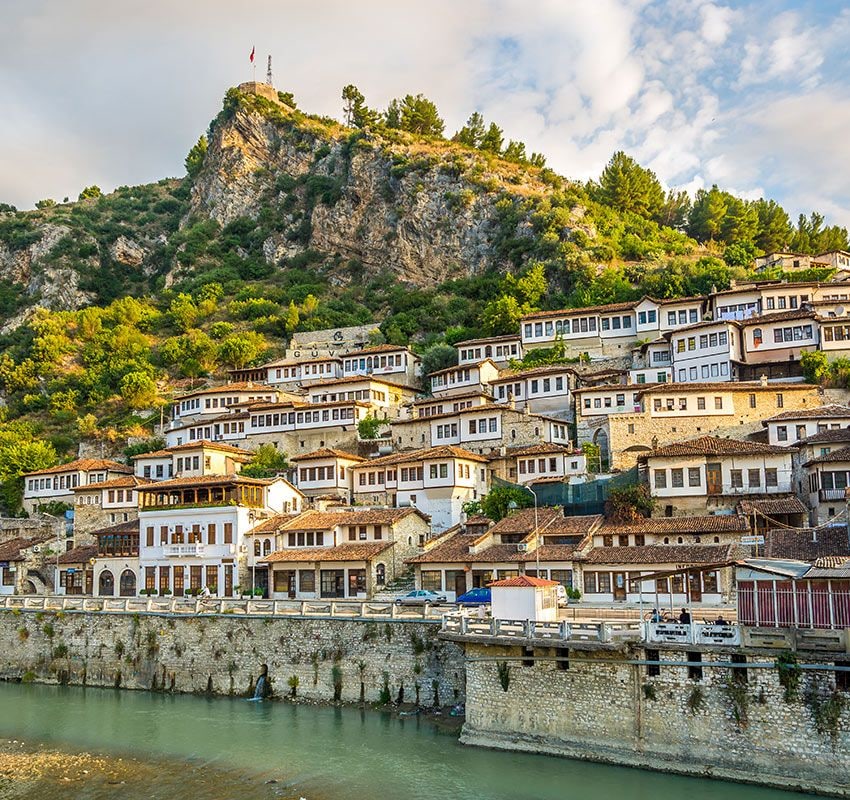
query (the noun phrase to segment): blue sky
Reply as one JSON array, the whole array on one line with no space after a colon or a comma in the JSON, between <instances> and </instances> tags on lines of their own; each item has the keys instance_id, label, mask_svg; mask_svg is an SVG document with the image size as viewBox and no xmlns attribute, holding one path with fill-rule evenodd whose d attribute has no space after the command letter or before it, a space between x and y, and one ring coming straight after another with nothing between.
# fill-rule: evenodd
<instances>
[{"instance_id":1,"label":"blue sky","mask_svg":"<svg viewBox=\"0 0 850 800\"><path fill-rule=\"evenodd\" d=\"M165 0L6 0L0 38L0 140L5 158L0 175L0 200L29 208L38 198L75 196L84 185L98 182L104 189L181 174L184 154L217 111L225 88L251 77L247 56L255 44L262 75L267 52L273 54L277 86L291 90L306 111L341 116L340 87L353 81L376 107L405 92L423 92L437 102L451 133L476 109L547 158L554 169L578 180L597 176L612 152L622 148L655 171L666 185L693 190L716 183L746 197L768 196L781 202L792 215L817 208L836 224L850 225L850 7L834 0L734 2L715 0L431 0L414 3L401 0L259 0L194 2Z\"/></svg>"}]
</instances>

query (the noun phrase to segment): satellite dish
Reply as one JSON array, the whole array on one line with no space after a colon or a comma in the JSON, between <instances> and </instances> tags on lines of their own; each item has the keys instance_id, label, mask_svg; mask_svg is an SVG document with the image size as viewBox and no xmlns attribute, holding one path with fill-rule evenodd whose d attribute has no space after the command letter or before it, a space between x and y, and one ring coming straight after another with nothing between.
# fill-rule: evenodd
<instances>
[{"instance_id":1,"label":"satellite dish","mask_svg":"<svg viewBox=\"0 0 850 800\"><path fill-rule=\"evenodd\" d=\"M33 553L39 553L41 549L40 545L34 545L32 548Z\"/></svg>"}]
</instances>

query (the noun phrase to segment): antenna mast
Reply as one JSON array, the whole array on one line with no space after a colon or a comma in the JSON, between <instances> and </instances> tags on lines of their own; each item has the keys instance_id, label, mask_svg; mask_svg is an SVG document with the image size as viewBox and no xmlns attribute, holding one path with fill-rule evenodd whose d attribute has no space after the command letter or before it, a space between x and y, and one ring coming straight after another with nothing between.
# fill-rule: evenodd
<instances>
[{"instance_id":1,"label":"antenna mast","mask_svg":"<svg viewBox=\"0 0 850 800\"><path fill-rule=\"evenodd\" d=\"M269 86L273 86L272 73L272 57L270 54L268 57L266 82Z\"/></svg>"}]
</instances>

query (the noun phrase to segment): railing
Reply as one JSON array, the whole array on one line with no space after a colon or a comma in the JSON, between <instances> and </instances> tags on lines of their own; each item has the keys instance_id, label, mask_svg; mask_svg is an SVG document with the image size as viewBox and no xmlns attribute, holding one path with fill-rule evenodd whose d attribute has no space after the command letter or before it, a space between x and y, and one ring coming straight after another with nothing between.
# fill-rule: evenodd
<instances>
[{"instance_id":1,"label":"railing","mask_svg":"<svg viewBox=\"0 0 850 800\"><path fill-rule=\"evenodd\" d=\"M741 644L741 629L736 625L701 624L671 623L664 622L656 623L646 622L644 629L644 641L658 643L714 645L733 645L737 646Z\"/></svg>"},{"instance_id":2,"label":"railing","mask_svg":"<svg viewBox=\"0 0 850 800\"><path fill-rule=\"evenodd\" d=\"M204 545L201 543L190 543L186 544L167 544L162 546L164 556L169 557L190 557L203 556L204 552Z\"/></svg>"},{"instance_id":3,"label":"railing","mask_svg":"<svg viewBox=\"0 0 850 800\"><path fill-rule=\"evenodd\" d=\"M587 641L608 643L629 640L639 640L641 636L640 622L588 622L580 623L563 620L550 622L527 620L511 620L495 618L482 618L463 612L453 612L442 615L441 632L467 637L513 638L526 640Z\"/></svg>"},{"instance_id":4,"label":"railing","mask_svg":"<svg viewBox=\"0 0 850 800\"><path fill-rule=\"evenodd\" d=\"M81 612L90 613L134 613L180 615L198 614L304 618L424 620L437 623L446 611L428 604L422 607L398 606L393 603L351 600L241 600L229 598L128 597L122 598L49 595L0 595L0 610Z\"/></svg>"},{"instance_id":5,"label":"railing","mask_svg":"<svg viewBox=\"0 0 850 800\"><path fill-rule=\"evenodd\" d=\"M839 500L844 501L846 496L844 488L820 489L819 493L821 501L834 501Z\"/></svg>"}]
</instances>

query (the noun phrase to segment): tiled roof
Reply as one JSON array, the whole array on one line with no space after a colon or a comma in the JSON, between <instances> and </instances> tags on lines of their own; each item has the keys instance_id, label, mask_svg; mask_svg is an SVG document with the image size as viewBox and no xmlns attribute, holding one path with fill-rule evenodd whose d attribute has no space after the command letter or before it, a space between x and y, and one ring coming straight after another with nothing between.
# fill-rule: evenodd
<instances>
[{"instance_id":1,"label":"tiled roof","mask_svg":"<svg viewBox=\"0 0 850 800\"><path fill-rule=\"evenodd\" d=\"M844 556L839 557L822 557L815 560L814 566L805 573L804 577L807 579L846 579L850 578L850 560Z\"/></svg>"},{"instance_id":2,"label":"tiled roof","mask_svg":"<svg viewBox=\"0 0 850 800\"><path fill-rule=\"evenodd\" d=\"M512 457L518 457L531 455L559 453L576 454L580 454L580 452L556 443L538 443L521 447L507 448L508 455Z\"/></svg>"},{"instance_id":3,"label":"tiled roof","mask_svg":"<svg viewBox=\"0 0 850 800\"><path fill-rule=\"evenodd\" d=\"M602 514L596 515L560 516L554 519L546 528L541 530L541 534L545 537L556 535L564 536L569 535L582 536L594 531L600 526L604 519Z\"/></svg>"},{"instance_id":4,"label":"tiled roof","mask_svg":"<svg viewBox=\"0 0 850 800\"><path fill-rule=\"evenodd\" d=\"M198 440L191 442L174 446L167 449L168 453L176 453L198 449L209 449L229 453L252 457L254 455L253 451L226 444L221 442L215 442L207 440Z\"/></svg>"},{"instance_id":5,"label":"tiled roof","mask_svg":"<svg viewBox=\"0 0 850 800\"><path fill-rule=\"evenodd\" d=\"M310 363L341 362L341 358L334 356L318 356L314 357L298 359L294 358L284 358L273 360L262 365L259 369L265 369L286 366L293 366Z\"/></svg>"},{"instance_id":6,"label":"tiled roof","mask_svg":"<svg viewBox=\"0 0 850 800\"><path fill-rule=\"evenodd\" d=\"M443 369L428 373L428 378L438 375L446 373L460 369L465 370L476 367L480 367L486 363L488 363L495 367L497 367L491 358L485 358L480 361L451 366Z\"/></svg>"},{"instance_id":7,"label":"tiled roof","mask_svg":"<svg viewBox=\"0 0 850 800\"><path fill-rule=\"evenodd\" d=\"M772 529L767 531L765 536L764 557L769 558L792 559L813 562L817 559L826 556L850 556L850 546L846 524L815 529Z\"/></svg>"},{"instance_id":8,"label":"tiled roof","mask_svg":"<svg viewBox=\"0 0 850 800\"><path fill-rule=\"evenodd\" d=\"M659 535L672 534L735 533L749 533L750 528L748 520L744 516L736 515L714 515L679 517L660 517L644 519L628 523L607 522L595 533L604 534L651 533Z\"/></svg>"},{"instance_id":9,"label":"tiled roof","mask_svg":"<svg viewBox=\"0 0 850 800\"><path fill-rule=\"evenodd\" d=\"M88 564L89 560L96 557L98 553L98 545L83 545L71 549L61 554L57 559L59 564L70 564L79 563Z\"/></svg>"},{"instance_id":10,"label":"tiled roof","mask_svg":"<svg viewBox=\"0 0 850 800\"><path fill-rule=\"evenodd\" d=\"M19 537L8 540L0 544L0 561L20 561L24 560L23 550L50 540L56 540L56 538L50 534L42 534L30 537Z\"/></svg>"},{"instance_id":11,"label":"tiled roof","mask_svg":"<svg viewBox=\"0 0 850 800\"><path fill-rule=\"evenodd\" d=\"M325 447L303 454L291 456L289 461L303 461L315 459L338 458L358 462L366 460L361 456L332 448Z\"/></svg>"},{"instance_id":12,"label":"tiled roof","mask_svg":"<svg viewBox=\"0 0 850 800\"><path fill-rule=\"evenodd\" d=\"M391 352L408 351L408 348L404 346L398 346L390 344L381 344L347 352L344 357L350 357Z\"/></svg>"},{"instance_id":13,"label":"tiled roof","mask_svg":"<svg viewBox=\"0 0 850 800\"><path fill-rule=\"evenodd\" d=\"M477 397L486 397L492 405L493 401L492 396L485 391L481 390L471 390L462 393L439 397L429 397L419 398L411 402L413 406L425 405L437 403L452 403L463 399ZM483 406L477 406L476 408L480 408Z\"/></svg>"},{"instance_id":14,"label":"tiled roof","mask_svg":"<svg viewBox=\"0 0 850 800\"><path fill-rule=\"evenodd\" d=\"M590 315L598 313L605 313L632 310L641 301L633 301L631 302L625 302L599 305L597 306L534 312L523 316L520 321L533 320L560 316L585 315ZM632 332L628 331L626 335ZM589 335L595 335L590 332Z\"/></svg>"},{"instance_id":15,"label":"tiled roof","mask_svg":"<svg viewBox=\"0 0 850 800\"><path fill-rule=\"evenodd\" d=\"M840 462L850 462L850 447L846 447L834 450L827 454L819 456L807 462L804 466L821 463Z\"/></svg>"},{"instance_id":16,"label":"tiled roof","mask_svg":"<svg viewBox=\"0 0 850 800\"><path fill-rule=\"evenodd\" d=\"M275 515L265 520L249 530L246 534L255 534L274 533L281 529L289 522L301 515L300 513L287 513Z\"/></svg>"},{"instance_id":17,"label":"tiled roof","mask_svg":"<svg viewBox=\"0 0 850 800\"><path fill-rule=\"evenodd\" d=\"M845 418L850 419L850 407L844 406L837 404L830 404L820 406L802 409L783 411L763 421L765 423L785 420L828 419Z\"/></svg>"},{"instance_id":18,"label":"tiled roof","mask_svg":"<svg viewBox=\"0 0 850 800\"><path fill-rule=\"evenodd\" d=\"M60 473L70 471L89 471L101 469L105 469L110 471L126 473L132 473L132 468L114 461L106 459L82 458L63 464L27 473L24 473L24 477L39 475L52 474Z\"/></svg>"},{"instance_id":19,"label":"tiled roof","mask_svg":"<svg viewBox=\"0 0 850 800\"><path fill-rule=\"evenodd\" d=\"M127 475L102 482L83 485L74 487L73 492L98 491L104 489L127 488L132 488L153 483L152 479L140 477L135 475Z\"/></svg>"},{"instance_id":20,"label":"tiled roof","mask_svg":"<svg viewBox=\"0 0 850 800\"><path fill-rule=\"evenodd\" d=\"M557 581L550 580L524 575L520 575L515 577L496 581L488 584L489 587L510 588L545 588L560 585Z\"/></svg>"},{"instance_id":21,"label":"tiled roof","mask_svg":"<svg viewBox=\"0 0 850 800\"><path fill-rule=\"evenodd\" d=\"M850 427L843 427L845 428L832 429L821 431L798 441L798 445L807 445L824 444L836 442L850 442Z\"/></svg>"},{"instance_id":22,"label":"tiled roof","mask_svg":"<svg viewBox=\"0 0 850 800\"><path fill-rule=\"evenodd\" d=\"M131 460L136 460L148 458L160 458L171 457L172 451L168 449L161 449L138 454L134 456L133 455Z\"/></svg>"},{"instance_id":23,"label":"tiled roof","mask_svg":"<svg viewBox=\"0 0 850 800\"><path fill-rule=\"evenodd\" d=\"M736 545L707 545L696 544L692 545L653 545L629 547L595 547L580 558L585 564L710 564L727 562L734 558L737 550Z\"/></svg>"},{"instance_id":24,"label":"tiled roof","mask_svg":"<svg viewBox=\"0 0 850 800\"><path fill-rule=\"evenodd\" d=\"M660 447L641 455L645 459L668 457L709 455L713 456L738 455L789 454L790 448L749 441L716 437L708 435L691 440Z\"/></svg>"},{"instance_id":25,"label":"tiled roof","mask_svg":"<svg viewBox=\"0 0 850 800\"><path fill-rule=\"evenodd\" d=\"M139 521L137 519L122 522L92 531L91 535L96 536L117 535L126 534L139 533Z\"/></svg>"},{"instance_id":26,"label":"tiled roof","mask_svg":"<svg viewBox=\"0 0 850 800\"><path fill-rule=\"evenodd\" d=\"M333 547L311 548L298 548L279 550L262 559L260 563L291 562L338 562L363 561L371 559L393 546L393 542L387 541L377 541L379 542L345 543Z\"/></svg>"},{"instance_id":27,"label":"tiled roof","mask_svg":"<svg viewBox=\"0 0 850 800\"><path fill-rule=\"evenodd\" d=\"M370 374L368 375L356 375L345 377L329 379L315 382L305 387L305 392L313 392L313 390L325 387L330 387L338 385L345 385L367 381L375 382L407 390L413 392L421 392L419 388L396 382L386 378L381 375Z\"/></svg>"},{"instance_id":28,"label":"tiled roof","mask_svg":"<svg viewBox=\"0 0 850 800\"><path fill-rule=\"evenodd\" d=\"M281 527L282 530L327 530L339 525L392 525L410 515L416 515L425 520L429 520L427 516L414 507L376 509L351 507L347 511L321 511L309 510L295 517Z\"/></svg>"},{"instance_id":29,"label":"tiled roof","mask_svg":"<svg viewBox=\"0 0 850 800\"><path fill-rule=\"evenodd\" d=\"M174 403L183 399L199 395L218 393L254 391L259 391L277 393L276 389L265 384L250 382L235 382L195 390L174 397Z\"/></svg>"},{"instance_id":30,"label":"tiled roof","mask_svg":"<svg viewBox=\"0 0 850 800\"><path fill-rule=\"evenodd\" d=\"M766 515L804 514L809 511L799 498L793 496L783 498L751 499L741 500L738 505L739 512L742 514L749 514L755 512L759 512Z\"/></svg>"},{"instance_id":31,"label":"tiled roof","mask_svg":"<svg viewBox=\"0 0 850 800\"><path fill-rule=\"evenodd\" d=\"M754 326L776 322L789 321L800 319L809 319L814 320L814 312L809 310L801 310L790 310L752 316L739 322L741 327L745 327Z\"/></svg>"},{"instance_id":32,"label":"tiled roof","mask_svg":"<svg viewBox=\"0 0 850 800\"><path fill-rule=\"evenodd\" d=\"M536 510L532 508L517 509L496 523L489 531L494 534L528 534L535 530L535 524L540 531L545 531L547 527L558 519L563 517L563 512L561 508L544 507Z\"/></svg>"},{"instance_id":33,"label":"tiled roof","mask_svg":"<svg viewBox=\"0 0 850 800\"><path fill-rule=\"evenodd\" d=\"M401 452L364 460L355 468L361 468L377 466L387 466L396 464L444 458L463 459L485 463L490 460L485 456L477 454L460 447L449 445Z\"/></svg>"},{"instance_id":34,"label":"tiled roof","mask_svg":"<svg viewBox=\"0 0 850 800\"><path fill-rule=\"evenodd\" d=\"M516 370L508 369L500 370L499 376L495 379L491 380L490 383L496 383L507 382L519 378L523 378L554 374L561 374L567 372L575 374L575 370L572 366L564 364L555 364Z\"/></svg>"},{"instance_id":35,"label":"tiled roof","mask_svg":"<svg viewBox=\"0 0 850 800\"><path fill-rule=\"evenodd\" d=\"M191 488L197 486L240 484L262 486L270 485L274 479L260 479L234 474L228 475L209 475L190 477L175 478L164 481L155 482L151 484L139 487L140 493L149 491L156 492L163 490L179 488Z\"/></svg>"}]
</instances>

